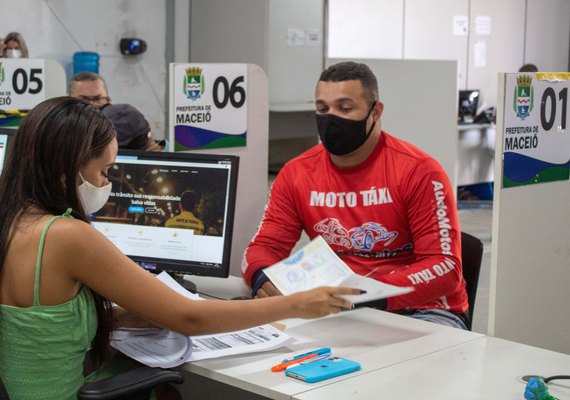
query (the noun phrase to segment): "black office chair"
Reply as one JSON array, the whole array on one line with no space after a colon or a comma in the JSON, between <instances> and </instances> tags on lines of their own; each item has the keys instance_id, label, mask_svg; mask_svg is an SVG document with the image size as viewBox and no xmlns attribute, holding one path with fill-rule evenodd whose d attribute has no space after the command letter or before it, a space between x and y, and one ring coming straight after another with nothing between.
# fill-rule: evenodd
<instances>
[{"instance_id":1,"label":"black office chair","mask_svg":"<svg viewBox=\"0 0 570 400\"><path fill-rule=\"evenodd\" d=\"M124 400L149 400L154 386L164 383L173 383L180 384L184 382L184 378L181 371L147 367L141 367L120 374L112 377L83 385L78 394L78 400L105 400L109 399Z\"/></svg>"},{"instance_id":2,"label":"black office chair","mask_svg":"<svg viewBox=\"0 0 570 400\"><path fill-rule=\"evenodd\" d=\"M463 277L466 282L466 289L468 297L469 307L469 320L467 328L471 330L478 283L482 261L483 251L483 242L479 239L465 232L461 232L462 258Z\"/></svg>"},{"instance_id":3,"label":"black office chair","mask_svg":"<svg viewBox=\"0 0 570 400\"><path fill-rule=\"evenodd\" d=\"M146 400L150 398L151 392L154 386L163 383L175 383L179 384L183 383L184 378L181 372L174 370L166 370L158 368L142 367L105 379L86 384L79 390L78 399L91 400L97 399L102 400L112 399L119 400ZM0 400L9 400L9 396L0 378Z\"/></svg>"}]
</instances>

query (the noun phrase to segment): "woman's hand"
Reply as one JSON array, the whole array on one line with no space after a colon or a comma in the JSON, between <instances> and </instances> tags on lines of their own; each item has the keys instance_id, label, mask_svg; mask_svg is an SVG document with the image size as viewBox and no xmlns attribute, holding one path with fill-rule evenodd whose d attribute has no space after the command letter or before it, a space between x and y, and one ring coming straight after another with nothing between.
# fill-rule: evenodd
<instances>
[{"instance_id":1,"label":"woman's hand","mask_svg":"<svg viewBox=\"0 0 570 400\"><path fill-rule=\"evenodd\" d=\"M362 292L358 289L342 287L320 287L307 291L301 292L286 296L290 301L294 317L305 318L316 318L325 316L333 313L337 313L342 309L348 309L352 308L352 303L337 296L344 295L358 295Z\"/></svg>"}]
</instances>

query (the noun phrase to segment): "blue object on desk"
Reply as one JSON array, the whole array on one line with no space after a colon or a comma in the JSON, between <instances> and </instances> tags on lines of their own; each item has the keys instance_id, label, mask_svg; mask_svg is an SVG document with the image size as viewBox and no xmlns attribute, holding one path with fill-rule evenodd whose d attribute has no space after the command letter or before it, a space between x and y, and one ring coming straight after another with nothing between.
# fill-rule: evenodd
<instances>
[{"instance_id":1,"label":"blue object on desk","mask_svg":"<svg viewBox=\"0 0 570 400\"><path fill-rule=\"evenodd\" d=\"M543 379L540 377L531 377L528 382L525 388L524 396L526 400L558 400L557 398L549 394L547 386Z\"/></svg>"},{"instance_id":2,"label":"blue object on desk","mask_svg":"<svg viewBox=\"0 0 570 400\"><path fill-rule=\"evenodd\" d=\"M283 363L306 357L307 356L313 354L317 354L315 355L319 356L332 353L331 352L331 348L322 348L314 350L302 354L287 358L282 361Z\"/></svg>"},{"instance_id":3,"label":"blue object on desk","mask_svg":"<svg viewBox=\"0 0 570 400\"><path fill-rule=\"evenodd\" d=\"M361 365L357 362L339 357L330 357L325 359L305 364L286 369L285 374L290 377L301 380L307 383L313 383L361 370Z\"/></svg>"}]
</instances>

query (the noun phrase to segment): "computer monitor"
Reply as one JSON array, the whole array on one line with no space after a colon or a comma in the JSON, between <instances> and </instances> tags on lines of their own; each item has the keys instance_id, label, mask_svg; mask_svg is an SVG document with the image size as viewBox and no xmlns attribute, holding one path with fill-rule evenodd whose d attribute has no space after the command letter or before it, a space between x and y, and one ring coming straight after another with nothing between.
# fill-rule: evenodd
<instances>
[{"instance_id":1,"label":"computer monitor","mask_svg":"<svg viewBox=\"0 0 570 400\"><path fill-rule=\"evenodd\" d=\"M0 174L2 173L3 167L6 160L7 148L12 136L16 133L17 129L15 128L0 127Z\"/></svg>"},{"instance_id":2,"label":"computer monitor","mask_svg":"<svg viewBox=\"0 0 570 400\"><path fill-rule=\"evenodd\" d=\"M458 111L458 120L463 123L468 122L472 122L477 112L478 103L479 95L480 94L479 90L459 90Z\"/></svg>"},{"instance_id":3,"label":"computer monitor","mask_svg":"<svg viewBox=\"0 0 570 400\"><path fill-rule=\"evenodd\" d=\"M180 278L184 274L220 277L227 277L229 273L239 158L234 156L192 153L140 152L120 150L115 164L109 169L109 179L112 183L112 193L106 205L99 211L91 216L92 224L109 239L125 254L145 269L156 273L166 271ZM183 284L192 290L191 283L184 280Z\"/></svg>"}]
</instances>

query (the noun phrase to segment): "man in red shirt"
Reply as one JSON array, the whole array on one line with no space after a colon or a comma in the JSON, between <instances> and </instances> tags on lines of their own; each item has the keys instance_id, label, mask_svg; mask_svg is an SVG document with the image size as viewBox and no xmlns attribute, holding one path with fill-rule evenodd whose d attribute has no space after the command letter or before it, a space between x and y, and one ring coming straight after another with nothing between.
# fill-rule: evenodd
<instances>
[{"instance_id":1,"label":"man in red shirt","mask_svg":"<svg viewBox=\"0 0 570 400\"><path fill-rule=\"evenodd\" d=\"M260 228L245 252L242 264L243 277L258 298L281 294L263 272L264 268L288 257L303 229L311 239L320 234L335 252L355 272L395 286L413 286L414 292L376 302L375 307L459 328L466 329L468 302L462 275L460 233L454 193L449 180L439 163L420 149L381 130L383 106L378 97L378 84L372 71L364 64L344 62L330 67L322 73L316 88L316 122L321 143L286 164L274 182Z\"/></svg>"}]
</instances>

